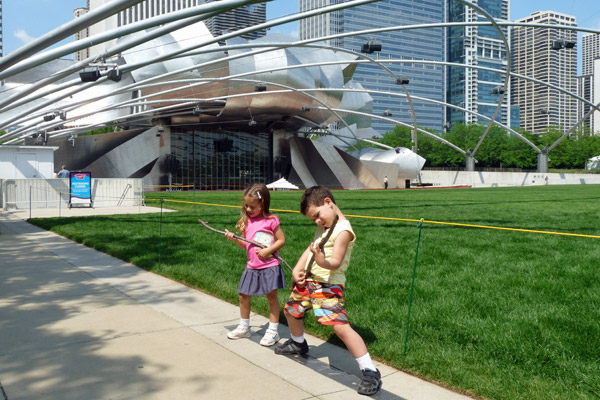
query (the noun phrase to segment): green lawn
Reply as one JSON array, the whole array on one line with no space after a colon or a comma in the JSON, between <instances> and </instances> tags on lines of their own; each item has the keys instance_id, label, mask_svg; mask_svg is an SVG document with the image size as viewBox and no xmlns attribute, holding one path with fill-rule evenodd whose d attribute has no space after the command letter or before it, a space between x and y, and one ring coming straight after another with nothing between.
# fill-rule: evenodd
<instances>
[{"instance_id":1,"label":"green lawn","mask_svg":"<svg viewBox=\"0 0 600 400\"><path fill-rule=\"evenodd\" d=\"M418 223L351 217L357 240L348 274L346 297L350 322L364 338L373 356L391 365L464 392L490 399L599 399L600 392L600 239L461 227L424 223L422 230L412 306L407 355L404 351L409 296L419 230ZM237 304L237 282L246 262L244 251L195 222L200 217L219 229L232 229L239 216L240 192L198 192L194 193L147 193L148 205L160 205L158 198L231 205L235 208L165 202L163 206L181 210L177 213L166 213L160 214L32 220L38 225L135 264L200 289ZM516 188L383 190L375 191L335 191L334 196L345 214L440 221L600 236L600 185L571 185ZM280 253L292 266L311 239L315 225L298 213L278 212L288 242ZM271 209L298 210L301 192L272 192ZM313 316L306 318L308 331L339 344L329 328L315 325ZM267 304L264 298L253 299L253 310L267 316ZM289 291L281 289L279 296L283 305Z\"/></svg>"}]
</instances>

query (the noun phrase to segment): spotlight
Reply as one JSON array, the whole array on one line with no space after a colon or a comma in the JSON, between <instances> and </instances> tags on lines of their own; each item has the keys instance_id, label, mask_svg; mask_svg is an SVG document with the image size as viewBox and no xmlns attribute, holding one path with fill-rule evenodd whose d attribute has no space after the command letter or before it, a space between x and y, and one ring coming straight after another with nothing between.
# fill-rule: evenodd
<instances>
[{"instance_id":1,"label":"spotlight","mask_svg":"<svg viewBox=\"0 0 600 400\"><path fill-rule=\"evenodd\" d=\"M361 52L367 54L371 54L375 52L379 52L382 50L382 46L380 43L376 43L372 40L368 42L361 45Z\"/></svg>"},{"instance_id":2,"label":"spotlight","mask_svg":"<svg viewBox=\"0 0 600 400\"><path fill-rule=\"evenodd\" d=\"M51 121L55 119L55 115L53 114L48 114L43 116L44 121L47 121L45 122Z\"/></svg>"},{"instance_id":3,"label":"spotlight","mask_svg":"<svg viewBox=\"0 0 600 400\"><path fill-rule=\"evenodd\" d=\"M82 82L93 82L97 81L100 77L100 71L98 70L94 70L90 71L84 71L80 72L80 78Z\"/></svg>"},{"instance_id":4,"label":"spotlight","mask_svg":"<svg viewBox=\"0 0 600 400\"><path fill-rule=\"evenodd\" d=\"M112 69L107 72L107 78L112 81L117 82L119 82L120 81L122 76L121 72L117 69Z\"/></svg>"},{"instance_id":5,"label":"spotlight","mask_svg":"<svg viewBox=\"0 0 600 400\"><path fill-rule=\"evenodd\" d=\"M409 84L409 79L403 76L402 76L396 80L396 84L400 85Z\"/></svg>"},{"instance_id":6,"label":"spotlight","mask_svg":"<svg viewBox=\"0 0 600 400\"><path fill-rule=\"evenodd\" d=\"M382 115L388 117L392 116L393 115L391 111L389 110L385 110Z\"/></svg>"},{"instance_id":7,"label":"spotlight","mask_svg":"<svg viewBox=\"0 0 600 400\"><path fill-rule=\"evenodd\" d=\"M262 83L258 83L260 84L255 85L254 91L257 92L263 92L267 90L267 88L266 84Z\"/></svg>"},{"instance_id":8,"label":"spotlight","mask_svg":"<svg viewBox=\"0 0 600 400\"><path fill-rule=\"evenodd\" d=\"M195 115L201 115L203 112L202 108L199 106L195 106L192 112L194 116Z\"/></svg>"}]
</instances>

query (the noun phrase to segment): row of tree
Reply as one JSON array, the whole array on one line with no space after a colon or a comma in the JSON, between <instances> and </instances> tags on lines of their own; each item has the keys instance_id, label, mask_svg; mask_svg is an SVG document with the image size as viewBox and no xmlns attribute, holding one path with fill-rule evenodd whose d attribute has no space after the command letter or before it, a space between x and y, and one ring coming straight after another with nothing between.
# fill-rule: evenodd
<instances>
[{"instance_id":1,"label":"row of tree","mask_svg":"<svg viewBox=\"0 0 600 400\"><path fill-rule=\"evenodd\" d=\"M537 152L528 144L519 137L493 125L474 156L477 168L510 168L537 169ZM550 168L565 169L582 169L589 158L600 155L600 137L588 134L575 134L564 139L553 149L548 154ZM465 166L466 157L456 150L440 141L418 132L417 141L418 149L417 153L427 160L425 167L440 167L461 168ZM488 125L474 124L455 124L450 131L437 135L460 148L466 151L473 151ZM412 148L411 129L403 126L396 126L393 130L388 132L378 142L390 146ZM541 149L547 148L553 144L564 134L556 128L548 128L547 133L540 135L534 135L524 131L519 132L532 143Z\"/></svg>"}]
</instances>

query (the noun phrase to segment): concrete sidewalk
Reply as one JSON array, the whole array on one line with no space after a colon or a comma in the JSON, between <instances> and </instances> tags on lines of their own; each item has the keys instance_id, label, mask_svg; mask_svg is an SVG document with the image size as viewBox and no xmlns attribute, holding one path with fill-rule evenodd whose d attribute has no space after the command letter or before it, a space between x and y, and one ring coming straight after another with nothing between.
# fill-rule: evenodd
<instances>
[{"instance_id":1,"label":"concrete sidewalk","mask_svg":"<svg viewBox=\"0 0 600 400\"><path fill-rule=\"evenodd\" d=\"M228 340L224 335L240 321L238 307L26 223L19 214L0 212L0 399L88 400L103 399L299 399L341 399L366 398L356 393L360 372L354 360L347 351L308 335L310 350L308 358L295 358L275 355L272 349L258 345L268 322L266 318L252 314L251 321L253 334L250 340ZM433 399L456 400L469 398L419 379L384 365L377 364L383 375L383 387L376 399ZM281 325L280 333L283 338L290 337L286 327Z\"/></svg>"}]
</instances>

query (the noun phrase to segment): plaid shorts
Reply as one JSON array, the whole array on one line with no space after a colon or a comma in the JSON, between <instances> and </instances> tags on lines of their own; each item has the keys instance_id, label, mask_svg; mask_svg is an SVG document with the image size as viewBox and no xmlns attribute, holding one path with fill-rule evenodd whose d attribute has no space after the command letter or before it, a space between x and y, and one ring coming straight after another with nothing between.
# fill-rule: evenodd
<instances>
[{"instance_id":1,"label":"plaid shorts","mask_svg":"<svg viewBox=\"0 0 600 400\"><path fill-rule=\"evenodd\" d=\"M294 285L292 292L284 308L285 313L297 319L302 319L307 310L313 309L315 315L319 324L326 325L341 325L349 323L344 306L343 290L343 286L339 285L335 285L312 281L306 281L305 285L301 287Z\"/></svg>"}]
</instances>

